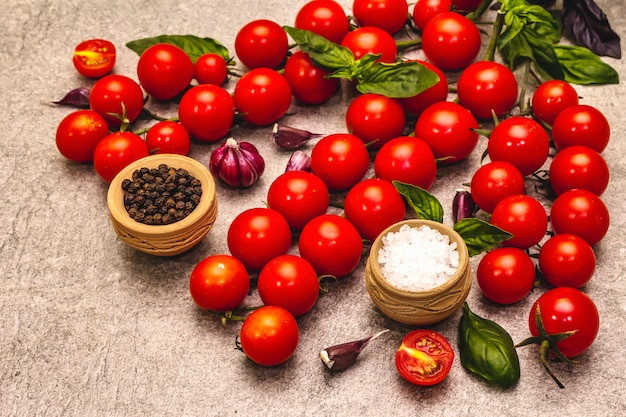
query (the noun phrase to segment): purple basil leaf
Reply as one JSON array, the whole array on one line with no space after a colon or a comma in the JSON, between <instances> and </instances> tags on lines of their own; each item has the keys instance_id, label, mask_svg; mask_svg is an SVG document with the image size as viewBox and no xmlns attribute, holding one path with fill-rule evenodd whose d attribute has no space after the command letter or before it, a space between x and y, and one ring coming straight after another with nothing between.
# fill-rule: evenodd
<instances>
[{"instance_id":1,"label":"purple basil leaf","mask_svg":"<svg viewBox=\"0 0 626 417\"><path fill-rule=\"evenodd\" d=\"M607 17L599 6L592 0L569 0L563 2L562 15L562 19L564 27L569 33L577 44L586 47L596 54L621 59L621 54L620 37L611 28Z\"/></svg>"},{"instance_id":2,"label":"purple basil leaf","mask_svg":"<svg viewBox=\"0 0 626 417\"><path fill-rule=\"evenodd\" d=\"M56 104L74 107L81 108L90 108L89 99L90 89L86 87L79 87L68 92L61 100L52 102Z\"/></svg>"},{"instance_id":3,"label":"purple basil leaf","mask_svg":"<svg viewBox=\"0 0 626 417\"><path fill-rule=\"evenodd\" d=\"M553 6L556 2L556 0L528 0L528 3L532 5L539 5L545 8L548 8Z\"/></svg>"}]
</instances>

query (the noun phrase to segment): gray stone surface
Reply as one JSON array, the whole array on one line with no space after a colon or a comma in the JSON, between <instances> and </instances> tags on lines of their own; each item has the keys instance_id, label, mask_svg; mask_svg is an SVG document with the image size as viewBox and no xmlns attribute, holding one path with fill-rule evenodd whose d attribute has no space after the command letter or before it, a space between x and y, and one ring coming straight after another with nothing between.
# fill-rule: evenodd
<instances>
[{"instance_id":1,"label":"gray stone surface","mask_svg":"<svg viewBox=\"0 0 626 417\"><path fill-rule=\"evenodd\" d=\"M612 139L604 154L611 169L612 181L603 197L613 217L610 232L596 248L598 263L594 278L584 289L596 301L601 317L601 329L595 344L575 365L555 364L554 369L567 387L560 391L540 366L536 348L519 349L523 376L517 386L503 393L468 375L457 359L448 378L441 385L425 389L408 384L397 375L393 358L402 336L413 329L389 320L372 305L363 284L363 266L331 287L310 313L298 320L302 338L294 358L277 368L258 368L233 347L240 324L231 322L224 328L215 317L196 308L189 295L188 280L193 267L207 255L228 252L225 236L230 221L244 208L262 206L270 183L284 168L288 154L278 152L267 140L271 128L235 128L233 136L256 143L268 162L268 170L256 187L242 192L218 188L220 208L216 226L195 250L171 259L153 257L130 249L117 238L111 227L106 206L107 184L97 178L91 166L69 163L57 151L54 140L57 124L71 109L49 105L74 87L93 84L77 74L71 63L72 48L82 40L95 37L110 39L119 49L115 72L135 77L136 54L123 46L129 40L162 34L193 34L217 38L233 53L236 30L252 19L265 18L292 25L297 11L306 1L270 0L150 1L6 0L0 25L0 113L3 119L0 150L1 209L0 322L0 416L230 416L467 415L498 416L590 414L620 417L626 410L624 345L626 298L623 236L625 229L622 194L626 192L624 61L605 59L622 73L622 83L612 86L577 87L583 101L604 111L612 127ZM475 284L468 301L477 313L501 323L517 342L528 336L527 317L532 301L545 289L538 289L520 303L502 308L486 301ZM294 107L284 123L322 133L345 132L343 116L350 97L338 95L321 108ZM318 350L329 345L363 337L384 328L392 330L367 348L356 366L341 374L328 374L318 359ZM447 223L454 190L469 180L487 143L484 137L469 161L441 171L433 191L445 206ZM620 0L601 0L601 5L619 34L626 39L626 8ZM433 327L455 343L459 314ZM191 155L206 164L213 146L194 143ZM174 106L147 104L153 111L166 116L176 115ZM259 299L253 290L246 305L258 305ZM351 1L340 1L349 12ZM409 56L421 57L420 50Z\"/></svg>"}]
</instances>

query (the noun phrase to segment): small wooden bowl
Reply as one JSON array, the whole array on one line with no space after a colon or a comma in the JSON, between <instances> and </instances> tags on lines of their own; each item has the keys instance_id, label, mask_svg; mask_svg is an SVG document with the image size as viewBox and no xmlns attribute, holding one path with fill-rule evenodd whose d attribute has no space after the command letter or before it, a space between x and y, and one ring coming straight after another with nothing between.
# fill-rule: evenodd
<instances>
[{"instance_id":1,"label":"small wooden bowl","mask_svg":"<svg viewBox=\"0 0 626 417\"><path fill-rule=\"evenodd\" d=\"M156 154L138 160L132 163L125 168L114 178L109 187L107 197L107 203L113 228L120 239L132 247L143 252L159 256L172 256L180 254L190 249L202 240L213 226L217 215L217 200L215 183L208 169L196 160L185 156L173 154ZM188 216L181 220L167 225L149 225L138 222L130 217L124 206L124 192L122 188L123 179L131 179L133 172L141 168L156 168L161 164L165 164L172 168L185 169L193 176L201 182L202 192L200 201L196 207Z\"/></svg>"},{"instance_id":2,"label":"small wooden bowl","mask_svg":"<svg viewBox=\"0 0 626 417\"><path fill-rule=\"evenodd\" d=\"M418 219L413 219L397 223L389 227L380 234L373 243L365 268L365 281L368 292L375 305L386 315L394 320L404 324L421 326L434 324L447 318L460 308L468 296L471 287L472 277L472 271L466 244L460 236L451 228L437 222ZM382 245L382 237L390 232L396 232L401 226L406 224L412 227L427 226L449 236L451 242L456 242L459 255L459 267L456 272L449 280L434 288L416 292L400 289L392 285L383 275L378 260L378 254Z\"/></svg>"}]
</instances>

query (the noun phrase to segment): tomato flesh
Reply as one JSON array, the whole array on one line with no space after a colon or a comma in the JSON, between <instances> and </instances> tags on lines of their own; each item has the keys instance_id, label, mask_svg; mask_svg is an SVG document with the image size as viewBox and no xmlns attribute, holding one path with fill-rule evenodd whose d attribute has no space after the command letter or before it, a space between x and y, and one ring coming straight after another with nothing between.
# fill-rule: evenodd
<instances>
[{"instance_id":1,"label":"tomato flesh","mask_svg":"<svg viewBox=\"0 0 626 417\"><path fill-rule=\"evenodd\" d=\"M454 352L446 338L442 335L436 332L424 329L409 332L404 338L396 354L396 367L401 376L407 381L420 386L431 386L439 383L443 381L449 373L454 359Z\"/></svg>"},{"instance_id":2,"label":"tomato flesh","mask_svg":"<svg viewBox=\"0 0 626 417\"><path fill-rule=\"evenodd\" d=\"M115 64L116 58L116 50L114 44L109 41L101 39L91 39L79 43L75 48L73 55L73 63L77 71L82 75L89 78L99 78L111 72Z\"/></svg>"}]
</instances>

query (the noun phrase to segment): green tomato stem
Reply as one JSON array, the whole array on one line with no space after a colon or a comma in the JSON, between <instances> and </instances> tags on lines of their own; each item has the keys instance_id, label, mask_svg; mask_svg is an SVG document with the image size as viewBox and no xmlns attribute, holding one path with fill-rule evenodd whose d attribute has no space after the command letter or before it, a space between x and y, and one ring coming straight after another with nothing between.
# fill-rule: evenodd
<instances>
[{"instance_id":1,"label":"green tomato stem","mask_svg":"<svg viewBox=\"0 0 626 417\"><path fill-rule=\"evenodd\" d=\"M498 11L496 18L493 24L493 28L491 38L483 59L487 61L494 61L495 57L495 52L497 48L498 39L501 32L504 26L504 20L505 14Z\"/></svg>"}]
</instances>

